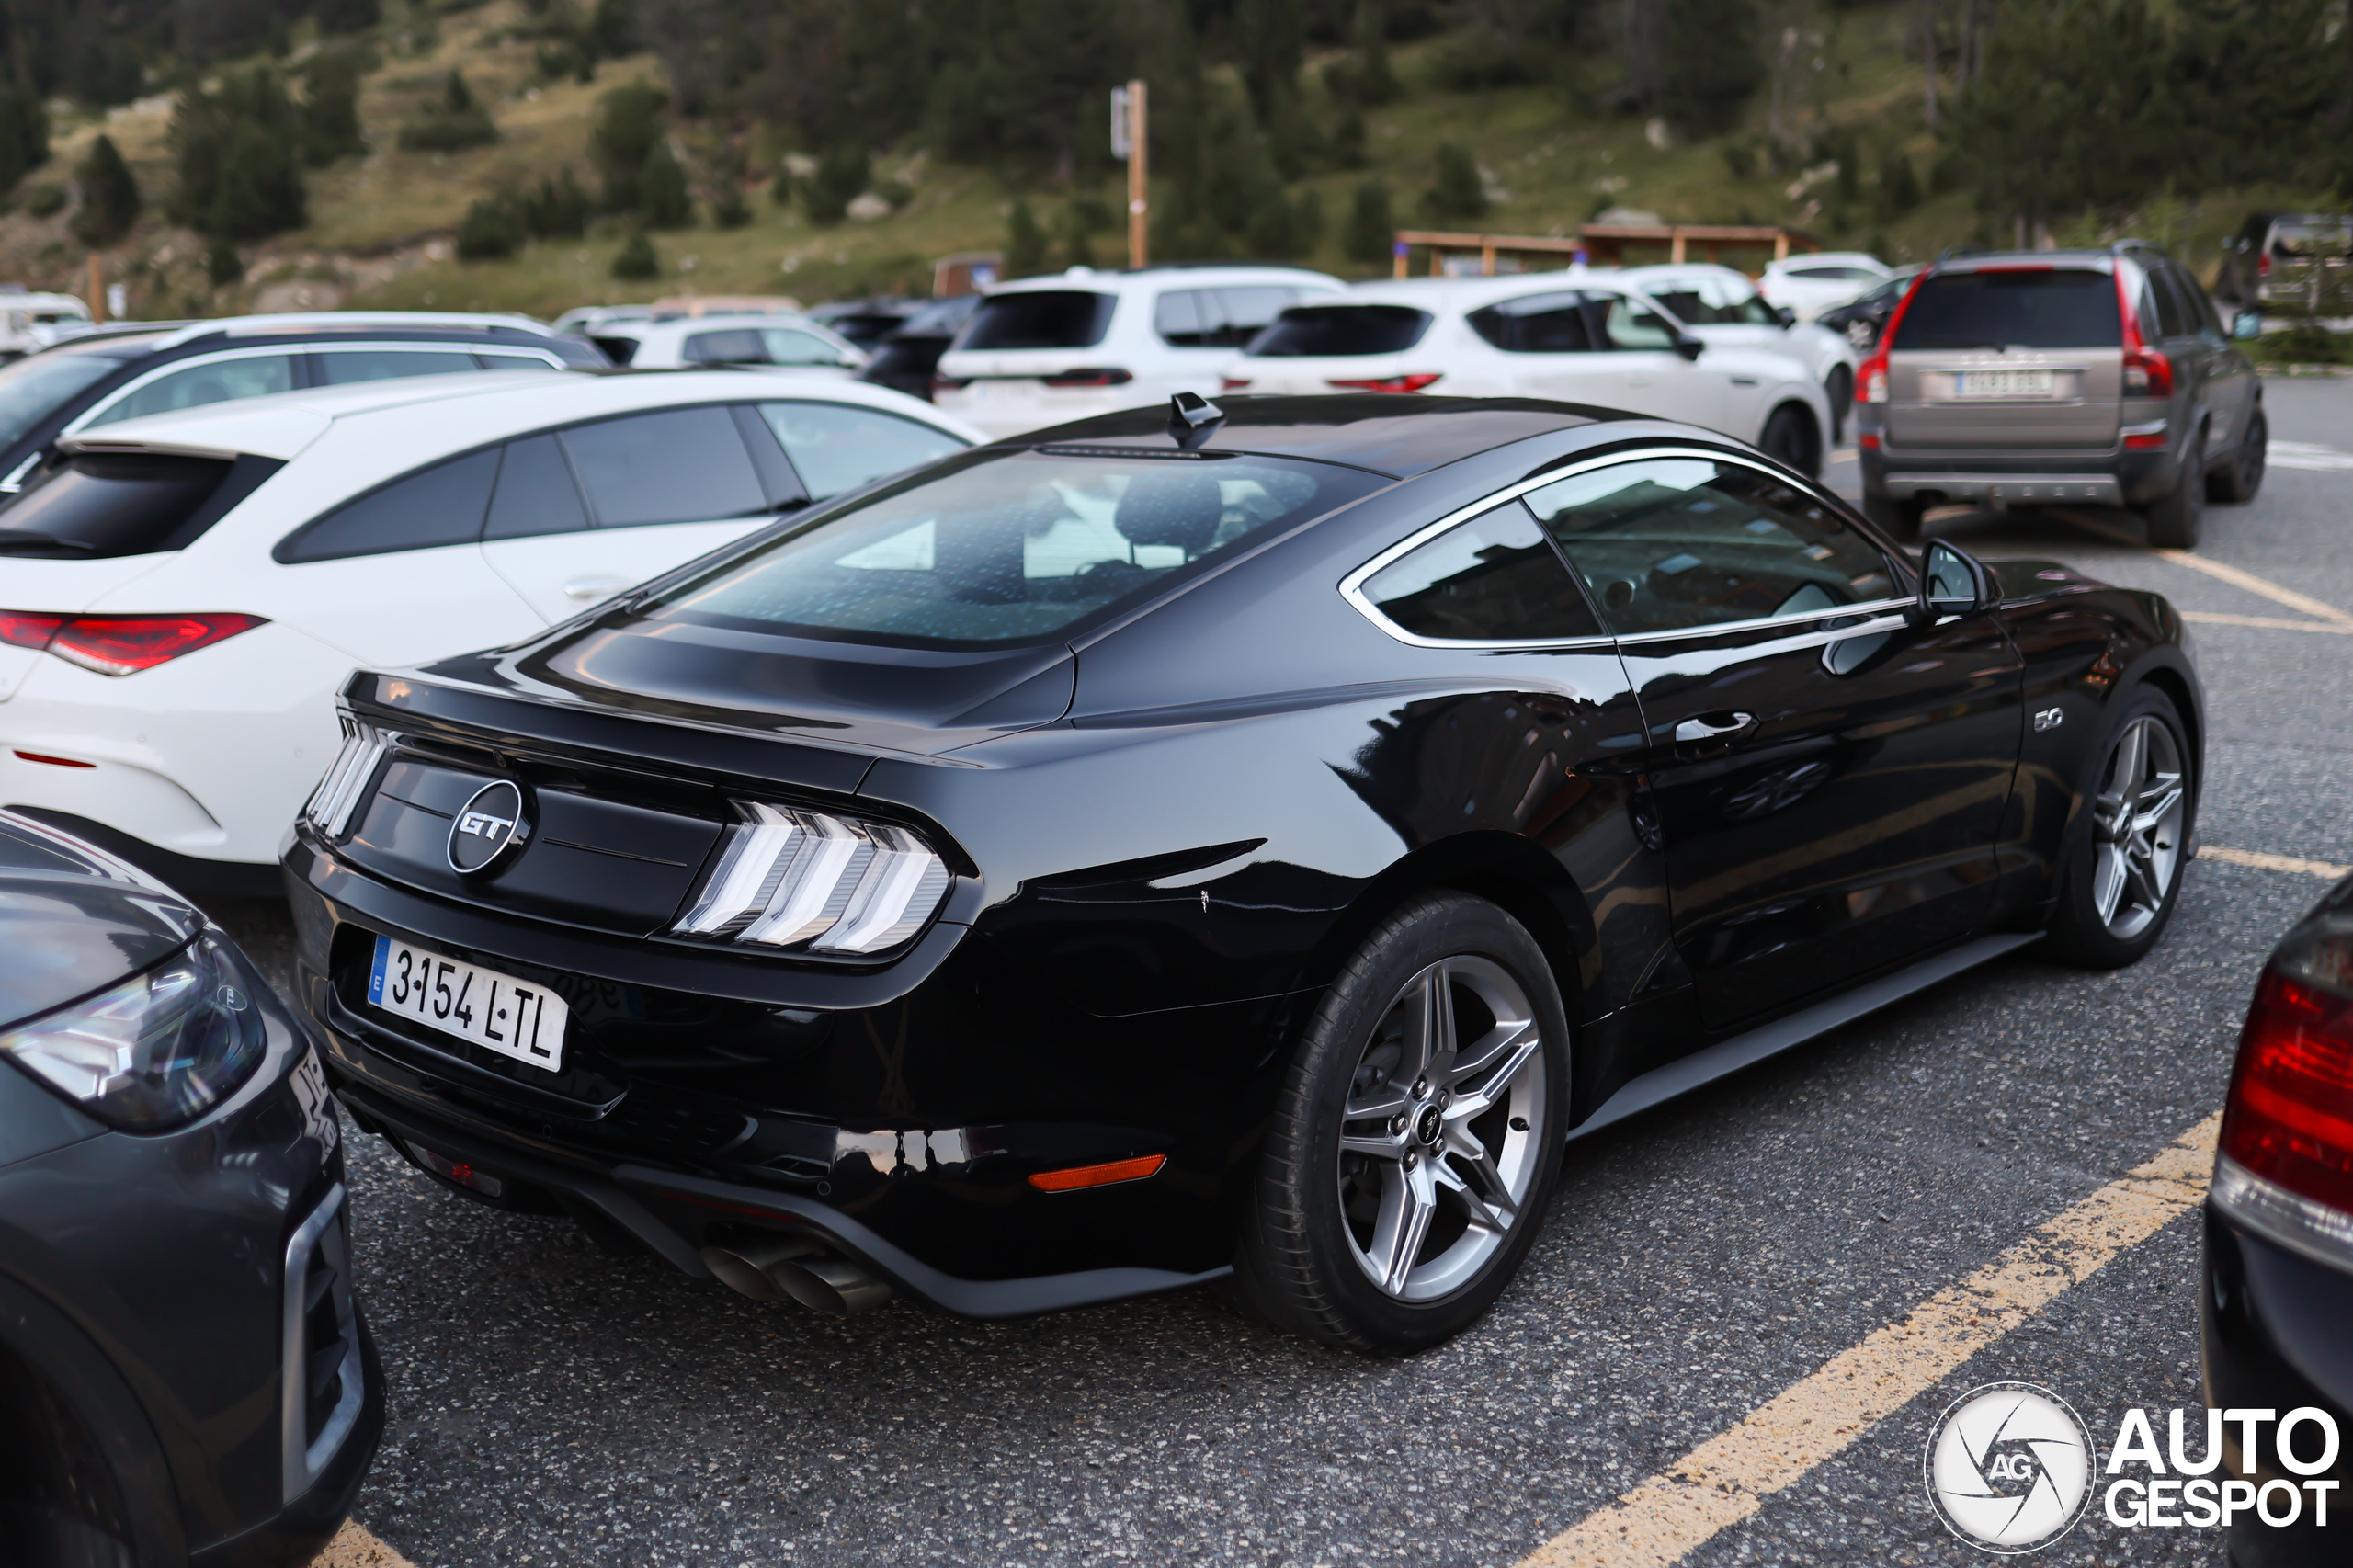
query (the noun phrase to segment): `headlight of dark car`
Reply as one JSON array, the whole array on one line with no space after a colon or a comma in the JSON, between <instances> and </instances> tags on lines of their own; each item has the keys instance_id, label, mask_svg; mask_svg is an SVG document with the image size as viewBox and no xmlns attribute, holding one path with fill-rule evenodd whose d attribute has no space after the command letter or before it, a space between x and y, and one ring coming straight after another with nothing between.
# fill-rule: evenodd
<instances>
[{"instance_id":1,"label":"headlight of dark car","mask_svg":"<svg viewBox=\"0 0 2353 1568\"><path fill-rule=\"evenodd\" d=\"M105 991L0 1034L0 1052L102 1121L131 1131L159 1131L188 1122L220 1103L249 1077L264 1054L267 1030L256 1004L254 980L228 945L208 931L169 959Z\"/></svg>"}]
</instances>

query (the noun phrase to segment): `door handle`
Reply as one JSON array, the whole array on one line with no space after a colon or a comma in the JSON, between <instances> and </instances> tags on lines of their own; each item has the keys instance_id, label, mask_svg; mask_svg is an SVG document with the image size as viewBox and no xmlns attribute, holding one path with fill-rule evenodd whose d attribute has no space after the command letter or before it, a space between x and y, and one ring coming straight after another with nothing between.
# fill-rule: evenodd
<instances>
[{"instance_id":1,"label":"door handle","mask_svg":"<svg viewBox=\"0 0 2353 1568\"><path fill-rule=\"evenodd\" d=\"M1744 712L1729 712L1690 718L1678 722L1675 730L1675 741L1686 744L1733 740L1742 737L1757 727L1755 715Z\"/></svg>"},{"instance_id":2,"label":"door handle","mask_svg":"<svg viewBox=\"0 0 2353 1568\"><path fill-rule=\"evenodd\" d=\"M564 583L563 591L568 596L583 601L608 597L631 585L629 580L612 576L577 578Z\"/></svg>"}]
</instances>

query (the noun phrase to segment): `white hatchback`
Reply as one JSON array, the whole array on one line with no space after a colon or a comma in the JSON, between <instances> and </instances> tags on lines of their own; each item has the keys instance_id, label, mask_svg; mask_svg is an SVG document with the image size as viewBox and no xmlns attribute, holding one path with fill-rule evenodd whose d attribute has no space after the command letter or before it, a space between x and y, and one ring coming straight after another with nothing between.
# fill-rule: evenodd
<instances>
[{"instance_id":1,"label":"white hatchback","mask_svg":"<svg viewBox=\"0 0 2353 1568\"><path fill-rule=\"evenodd\" d=\"M1834 423L1834 445L1850 406L1859 357L1847 335L1812 323L1785 319L1779 309L1765 300L1748 278L1735 269L1709 263L1685 263L1628 268L1608 273L1666 307L1693 335L1709 344L1739 345L1785 352L1798 359L1824 389Z\"/></svg>"},{"instance_id":2,"label":"white hatchback","mask_svg":"<svg viewBox=\"0 0 2353 1568\"><path fill-rule=\"evenodd\" d=\"M1797 321L1809 323L1824 311L1847 303L1888 278L1893 269L1877 257L1864 253L1827 252L1796 256L1768 263L1757 285L1768 303L1791 310Z\"/></svg>"},{"instance_id":3,"label":"white hatchback","mask_svg":"<svg viewBox=\"0 0 2353 1568\"><path fill-rule=\"evenodd\" d=\"M789 371L843 380L854 378L868 356L836 333L807 318L774 315L713 315L696 318L615 321L595 325L589 338L617 364L635 369L738 367Z\"/></svg>"},{"instance_id":4,"label":"white hatchback","mask_svg":"<svg viewBox=\"0 0 2353 1568\"><path fill-rule=\"evenodd\" d=\"M275 892L279 837L339 744L334 695L355 665L405 666L528 637L813 502L973 445L978 433L905 395L854 383L797 382L731 372L566 377L489 371L290 392L107 426L64 441L64 454L0 513L0 802L95 840L190 891Z\"/></svg>"},{"instance_id":5,"label":"white hatchback","mask_svg":"<svg viewBox=\"0 0 2353 1568\"><path fill-rule=\"evenodd\" d=\"M1782 350L1704 341L1652 300L1601 272L1580 271L1461 279L1417 279L1359 285L1339 298L1307 300L1290 307L1227 369L1222 386L1226 392L1316 394L1347 392L1540 397L1673 419L1735 436L1804 473L1818 472L1834 423L1824 392L1799 360Z\"/></svg>"},{"instance_id":6,"label":"white hatchback","mask_svg":"<svg viewBox=\"0 0 2353 1568\"><path fill-rule=\"evenodd\" d=\"M1178 392L1215 396L1222 367L1286 307L1302 300L1345 292L1345 285L1328 275L1283 267L1202 265L1111 272L1075 267L1061 275L1023 279L991 291L941 357L934 381L934 403L997 437L1120 410L1165 404Z\"/></svg>"}]
</instances>

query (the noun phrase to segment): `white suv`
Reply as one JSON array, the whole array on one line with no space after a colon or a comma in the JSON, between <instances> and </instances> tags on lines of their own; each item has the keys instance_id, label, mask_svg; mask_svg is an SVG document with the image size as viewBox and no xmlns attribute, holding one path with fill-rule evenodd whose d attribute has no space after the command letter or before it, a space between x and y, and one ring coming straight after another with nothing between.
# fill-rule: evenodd
<instances>
[{"instance_id":1,"label":"white suv","mask_svg":"<svg viewBox=\"0 0 2353 1568\"><path fill-rule=\"evenodd\" d=\"M942 409L998 437L1105 413L1165 403L1177 392L1216 396L1222 369L1287 306L1306 298L1343 293L1345 285L1325 274L1284 267L1203 265L1110 272L1074 267L1061 275L1023 279L995 290L981 304L938 362L932 400Z\"/></svg>"},{"instance_id":2,"label":"white suv","mask_svg":"<svg viewBox=\"0 0 2353 1568\"><path fill-rule=\"evenodd\" d=\"M1875 256L1867 254L1825 252L1791 256L1768 263L1757 285L1764 298L1773 305L1791 310L1797 321L1810 323L1823 312L1849 302L1890 278L1893 269Z\"/></svg>"},{"instance_id":3,"label":"white suv","mask_svg":"<svg viewBox=\"0 0 2353 1568\"><path fill-rule=\"evenodd\" d=\"M1847 335L1811 322L1800 322L1765 300L1746 276L1733 268L1706 262L1630 267L1608 275L1643 292L1677 316L1692 335L1709 344L1736 345L1782 351L1796 358L1823 388L1832 412L1835 445L1851 403L1859 357Z\"/></svg>"}]
</instances>

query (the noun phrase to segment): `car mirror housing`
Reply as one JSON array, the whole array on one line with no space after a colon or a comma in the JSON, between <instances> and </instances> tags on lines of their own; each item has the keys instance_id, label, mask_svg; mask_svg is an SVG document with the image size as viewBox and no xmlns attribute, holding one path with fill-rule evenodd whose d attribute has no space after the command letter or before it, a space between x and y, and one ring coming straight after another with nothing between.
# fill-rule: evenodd
<instances>
[{"instance_id":1,"label":"car mirror housing","mask_svg":"<svg viewBox=\"0 0 2353 1568\"><path fill-rule=\"evenodd\" d=\"M1948 617L1967 616L1984 607L1987 601L1987 574L1983 567L1964 551L1942 540L1930 540L1923 553L1915 619L1923 625Z\"/></svg>"},{"instance_id":2,"label":"car mirror housing","mask_svg":"<svg viewBox=\"0 0 2353 1568\"><path fill-rule=\"evenodd\" d=\"M2259 312L2253 311L2239 311L2233 318L2231 335L2233 338L2240 340L2251 340L2258 338L2261 334L2261 318Z\"/></svg>"},{"instance_id":3,"label":"car mirror housing","mask_svg":"<svg viewBox=\"0 0 2353 1568\"><path fill-rule=\"evenodd\" d=\"M1674 345L1676 352L1686 361L1696 361L1704 350L1705 344L1696 337L1679 335Z\"/></svg>"},{"instance_id":4,"label":"car mirror housing","mask_svg":"<svg viewBox=\"0 0 2353 1568\"><path fill-rule=\"evenodd\" d=\"M1783 329L1787 330L1796 324L1796 312L1792 307L1780 306L1775 308L1774 312Z\"/></svg>"}]
</instances>

